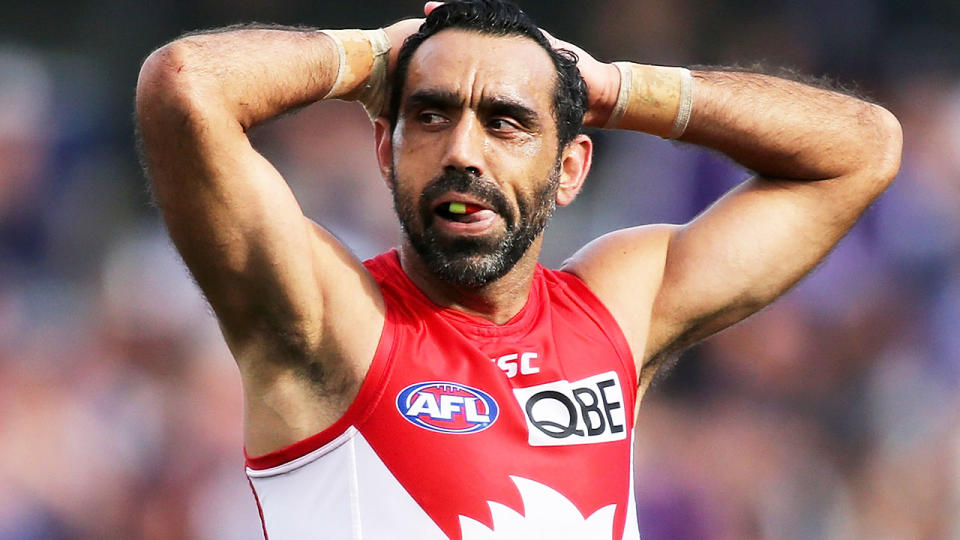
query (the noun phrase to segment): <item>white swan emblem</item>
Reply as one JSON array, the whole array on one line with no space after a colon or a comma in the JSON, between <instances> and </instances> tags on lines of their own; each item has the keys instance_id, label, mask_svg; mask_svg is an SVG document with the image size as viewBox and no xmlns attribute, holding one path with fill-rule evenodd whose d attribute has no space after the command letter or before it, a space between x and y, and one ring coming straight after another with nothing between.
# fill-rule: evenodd
<instances>
[{"instance_id":1,"label":"white swan emblem","mask_svg":"<svg viewBox=\"0 0 960 540\"><path fill-rule=\"evenodd\" d=\"M493 530L469 517L459 516L463 540L589 540L611 539L613 534L613 526L616 504L612 504L599 509L586 519L571 501L555 490L548 486L526 478L510 476L521 495L524 511L523 515L504 505L491 501L487 502L492 512Z\"/></svg>"}]
</instances>

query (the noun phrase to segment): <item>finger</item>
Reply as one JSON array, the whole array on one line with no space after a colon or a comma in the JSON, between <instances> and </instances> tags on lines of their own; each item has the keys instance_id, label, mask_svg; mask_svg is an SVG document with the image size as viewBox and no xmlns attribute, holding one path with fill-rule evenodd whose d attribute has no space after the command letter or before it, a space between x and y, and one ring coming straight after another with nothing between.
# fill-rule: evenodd
<instances>
[{"instance_id":1,"label":"finger","mask_svg":"<svg viewBox=\"0 0 960 540\"><path fill-rule=\"evenodd\" d=\"M424 14L429 15L434 9L443 4L443 2L437 1L430 1L425 3L424 8Z\"/></svg>"},{"instance_id":2,"label":"finger","mask_svg":"<svg viewBox=\"0 0 960 540\"><path fill-rule=\"evenodd\" d=\"M561 47L564 43L553 36L549 32L542 28L540 30L544 36L548 41L553 48L557 48Z\"/></svg>"}]
</instances>

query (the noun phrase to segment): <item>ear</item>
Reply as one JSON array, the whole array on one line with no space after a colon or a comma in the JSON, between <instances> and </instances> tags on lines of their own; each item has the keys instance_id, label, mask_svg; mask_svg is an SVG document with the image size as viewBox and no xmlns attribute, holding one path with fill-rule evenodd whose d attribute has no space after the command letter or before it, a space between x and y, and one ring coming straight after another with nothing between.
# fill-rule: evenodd
<instances>
[{"instance_id":1,"label":"ear","mask_svg":"<svg viewBox=\"0 0 960 540\"><path fill-rule=\"evenodd\" d=\"M390 125L388 120L381 116L374 121L375 135L376 154L380 171L383 179L389 188L393 189L391 178L392 178L393 156L392 141Z\"/></svg>"},{"instance_id":2,"label":"ear","mask_svg":"<svg viewBox=\"0 0 960 540\"><path fill-rule=\"evenodd\" d=\"M592 140L586 135L580 134L563 149L560 167L560 180L556 200L557 206L565 206L573 202L580 191L589 172L592 162Z\"/></svg>"}]
</instances>

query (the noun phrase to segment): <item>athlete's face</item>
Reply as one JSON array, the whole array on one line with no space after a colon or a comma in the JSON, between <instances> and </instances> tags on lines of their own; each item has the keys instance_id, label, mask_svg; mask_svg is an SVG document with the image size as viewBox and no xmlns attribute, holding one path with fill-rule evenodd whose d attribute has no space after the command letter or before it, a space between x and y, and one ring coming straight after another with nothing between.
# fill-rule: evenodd
<instances>
[{"instance_id":1,"label":"athlete's face","mask_svg":"<svg viewBox=\"0 0 960 540\"><path fill-rule=\"evenodd\" d=\"M523 37L496 37L458 30L445 30L426 40L411 58L396 127L391 141L380 141L378 152L382 167L387 162L396 210L409 243L432 272L451 283L471 287L482 286L505 275L524 254L544 229L558 200L558 187L563 173L552 102L556 76L550 56L535 43Z\"/></svg>"}]
</instances>

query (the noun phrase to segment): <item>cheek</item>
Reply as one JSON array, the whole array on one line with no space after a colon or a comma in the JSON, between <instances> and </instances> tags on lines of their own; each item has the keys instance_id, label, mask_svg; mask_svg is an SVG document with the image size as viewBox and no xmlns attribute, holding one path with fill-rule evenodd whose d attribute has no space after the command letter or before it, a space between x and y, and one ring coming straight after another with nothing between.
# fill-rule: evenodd
<instances>
[{"instance_id":1,"label":"cheek","mask_svg":"<svg viewBox=\"0 0 960 540\"><path fill-rule=\"evenodd\" d=\"M552 176L555 167L554 150L545 145L542 139L538 138L517 144L509 145L505 148L502 140L493 143L487 162L490 166L488 172L490 177L494 179L512 179L500 183L504 190L510 189L517 202L521 200L532 200L538 192L542 190L543 183ZM506 186L512 184L512 188Z\"/></svg>"},{"instance_id":2,"label":"cheek","mask_svg":"<svg viewBox=\"0 0 960 540\"><path fill-rule=\"evenodd\" d=\"M394 199L408 206L411 200L415 200L411 193L409 182L402 179L402 176L398 175L397 171L395 170L392 181L393 183L393 188L392 188Z\"/></svg>"},{"instance_id":3,"label":"cheek","mask_svg":"<svg viewBox=\"0 0 960 540\"><path fill-rule=\"evenodd\" d=\"M407 224L416 223L420 223L424 221L423 211L420 207L422 187L419 187L415 182L411 182L408 177L395 172L393 178L393 184L392 193L395 205L397 210L403 219L407 220Z\"/></svg>"},{"instance_id":4,"label":"cheek","mask_svg":"<svg viewBox=\"0 0 960 540\"><path fill-rule=\"evenodd\" d=\"M550 145L536 143L537 148L530 151L529 155L525 155L519 160L521 164L513 169L517 172L521 172L526 180L523 184L525 194L530 195L541 192L545 186L558 171L558 164L556 152Z\"/></svg>"},{"instance_id":5,"label":"cheek","mask_svg":"<svg viewBox=\"0 0 960 540\"><path fill-rule=\"evenodd\" d=\"M411 170L409 160L403 160L395 154L394 161L392 179L392 189L395 200L399 201L411 208L415 208L420 198L420 193L423 187L422 183L416 180L421 177L417 175L415 170Z\"/></svg>"},{"instance_id":6,"label":"cheek","mask_svg":"<svg viewBox=\"0 0 960 540\"><path fill-rule=\"evenodd\" d=\"M548 167L538 167L537 171L534 175L530 177L530 181L522 192L517 192L517 197L518 205L522 205L525 212L529 214L534 212L539 211L540 207L550 206L554 203L559 184L559 169L555 163L551 163Z\"/></svg>"},{"instance_id":7,"label":"cheek","mask_svg":"<svg viewBox=\"0 0 960 540\"><path fill-rule=\"evenodd\" d=\"M532 163L541 162L542 154L545 150L542 137L537 137L525 142L524 144L519 144L515 150L516 154L522 159L528 160Z\"/></svg>"},{"instance_id":8,"label":"cheek","mask_svg":"<svg viewBox=\"0 0 960 540\"><path fill-rule=\"evenodd\" d=\"M416 182L422 180L428 180L438 175L438 168L439 158L435 155L438 145L434 144L424 144L415 138L395 136L393 145L392 165L397 174L408 181L412 180Z\"/></svg>"},{"instance_id":9,"label":"cheek","mask_svg":"<svg viewBox=\"0 0 960 540\"><path fill-rule=\"evenodd\" d=\"M547 177L555 167L557 156L557 145L542 135L510 144L500 144L496 150L498 158L491 161L510 168L507 174L520 174L535 181L527 185L533 185Z\"/></svg>"},{"instance_id":10,"label":"cheek","mask_svg":"<svg viewBox=\"0 0 960 540\"><path fill-rule=\"evenodd\" d=\"M422 153L424 149L422 141L418 141L417 137L411 135L405 127L405 124L402 123L397 126L392 138L393 156L394 166L404 167L408 169L417 165L418 160L415 158Z\"/></svg>"},{"instance_id":11,"label":"cheek","mask_svg":"<svg viewBox=\"0 0 960 540\"><path fill-rule=\"evenodd\" d=\"M439 146L434 137L429 136L418 129L415 125L407 126L405 122L400 122L395 130L392 141L396 153L411 155L417 155Z\"/></svg>"}]
</instances>

